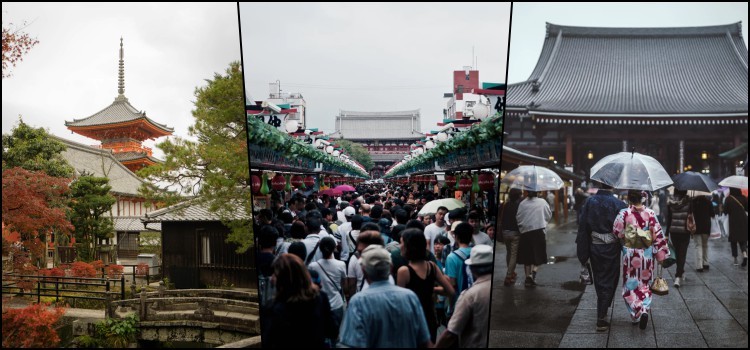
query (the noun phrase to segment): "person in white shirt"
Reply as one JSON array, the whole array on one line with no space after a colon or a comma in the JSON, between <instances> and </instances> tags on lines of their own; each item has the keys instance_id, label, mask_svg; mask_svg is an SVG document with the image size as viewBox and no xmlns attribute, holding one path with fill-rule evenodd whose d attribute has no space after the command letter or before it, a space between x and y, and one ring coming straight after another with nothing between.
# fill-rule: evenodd
<instances>
[{"instance_id":1,"label":"person in white shirt","mask_svg":"<svg viewBox=\"0 0 750 350\"><path fill-rule=\"evenodd\" d=\"M308 234L304 240L301 241L305 244L307 255L304 261L305 264L308 265L312 262L324 258L319 248L320 242L324 236L319 234L321 225L319 219L315 218L309 218L306 223Z\"/></svg>"},{"instance_id":2,"label":"person in white shirt","mask_svg":"<svg viewBox=\"0 0 750 350\"><path fill-rule=\"evenodd\" d=\"M471 211L468 216L468 223L472 226L474 230L472 240L472 246L481 245L479 244L493 246L494 242L487 233L481 231L482 226L480 222L480 217L479 213L475 211Z\"/></svg>"},{"instance_id":3,"label":"person in white shirt","mask_svg":"<svg viewBox=\"0 0 750 350\"><path fill-rule=\"evenodd\" d=\"M374 244L382 246L385 244L379 230L378 224L368 223L362 226L362 230L357 239L356 254L352 254L348 263L347 272L347 277L350 296L363 290L367 289L369 285L364 277L359 255L367 247ZM391 275L388 280L392 284L396 284Z\"/></svg>"},{"instance_id":4,"label":"person in white shirt","mask_svg":"<svg viewBox=\"0 0 750 350\"><path fill-rule=\"evenodd\" d=\"M536 192L528 191L526 199L519 204L516 218L521 235L519 243L518 254L518 263L523 264L526 274L525 287L532 287L536 286L536 275L540 266L547 263L546 243L545 232L548 223L552 217L552 213L547 201L538 197Z\"/></svg>"},{"instance_id":5,"label":"person in white shirt","mask_svg":"<svg viewBox=\"0 0 750 350\"><path fill-rule=\"evenodd\" d=\"M444 206L440 206L435 214L435 222L427 226L424 231L425 238L430 245L430 252L434 254L434 242L435 238L441 235L446 235L447 227L448 229L445 219L446 214L448 213L448 209Z\"/></svg>"},{"instance_id":6,"label":"person in white shirt","mask_svg":"<svg viewBox=\"0 0 750 350\"><path fill-rule=\"evenodd\" d=\"M346 277L346 268L344 262L337 260L333 257L333 253L336 247L336 243L334 239L330 237L325 237L321 239L319 248L324 258L311 263L308 268L317 272L320 278L322 289L328 297L332 313L337 316L339 321L342 320L344 313L345 301L343 297L342 282Z\"/></svg>"},{"instance_id":7,"label":"person in white shirt","mask_svg":"<svg viewBox=\"0 0 750 350\"><path fill-rule=\"evenodd\" d=\"M355 214L355 210L353 207L347 206L341 212L344 217L346 221L339 225L338 232L341 238L341 245L342 249L340 257L342 261L347 261L353 251L353 245L348 244L349 239L349 234L352 229L351 221Z\"/></svg>"}]
</instances>

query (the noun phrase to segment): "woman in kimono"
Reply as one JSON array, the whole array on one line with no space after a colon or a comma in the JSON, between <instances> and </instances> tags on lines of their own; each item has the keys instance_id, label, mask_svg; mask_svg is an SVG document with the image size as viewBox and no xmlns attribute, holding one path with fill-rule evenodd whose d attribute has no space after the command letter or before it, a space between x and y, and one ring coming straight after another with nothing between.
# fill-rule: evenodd
<instances>
[{"instance_id":1,"label":"woman in kimono","mask_svg":"<svg viewBox=\"0 0 750 350\"><path fill-rule=\"evenodd\" d=\"M639 190L629 190L628 195L629 207L621 210L614 221L613 232L623 243L622 253L623 281L622 293L634 324L639 324L641 329L645 329L648 322L648 315L652 300L652 293L650 289L656 259L660 264L669 254L668 245L656 216L652 210L643 205L642 200L644 196ZM625 239L626 230L630 224L645 231L649 231L651 235L651 245L644 247L634 247L632 243Z\"/></svg>"}]
</instances>

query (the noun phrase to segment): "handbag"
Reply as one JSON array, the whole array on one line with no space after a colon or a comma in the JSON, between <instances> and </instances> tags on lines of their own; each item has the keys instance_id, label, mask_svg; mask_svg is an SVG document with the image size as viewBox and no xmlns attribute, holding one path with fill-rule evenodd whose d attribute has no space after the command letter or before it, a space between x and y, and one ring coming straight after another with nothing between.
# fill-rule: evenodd
<instances>
[{"instance_id":1,"label":"handbag","mask_svg":"<svg viewBox=\"0 0 750 350\"><path fill-rule=\"evenodd\" d=\"M672 243L670 239L668 242L669 256L662 261L662 267L667 268L668 268L675 264L677 260L676 252Z\"/></svg>"},{"instance_id":2,"label":"handbag","mask_svg":"<svg viewBox=\"0 0 750 350\"><path fill-rule=\"evenodd\" d=\"M662 273L663 269L660 267L658 267L658 275L651 284L650 288L653 294L659 295L663 296L669 294L669 288L666 280L662 277Z\"/></svg>"},{"instance_id":3,"label":"handbag","mask_svg":"<svg viewBox=\"0 0 750 350\"><path fill-rule=\"evenodd\" d=\"M713 240L722 238L722 234L720 226L717 217L713 217L712 219L711 217L711 226L709 238L709 239Z\"/></svg>"},{"instance_id":4,"label":"handbag","mask_svg":"<svg viewBox=\"0 0 750 350\"><path fill-rule=\"evenodd\" d=\"M642 230L639 226L632 224L628 224L625 231L624 238L624 245L629 248L637 249L641 249L649 247L652 245L652 236L650 230Z\"/></svg>"}]
</instances>

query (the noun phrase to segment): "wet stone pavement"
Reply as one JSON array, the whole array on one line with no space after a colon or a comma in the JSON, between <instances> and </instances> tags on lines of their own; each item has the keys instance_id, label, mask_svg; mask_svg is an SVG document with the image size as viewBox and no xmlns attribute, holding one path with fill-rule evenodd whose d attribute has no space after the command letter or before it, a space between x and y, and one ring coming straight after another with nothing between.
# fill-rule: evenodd
<instances>
[{"instance_id":1,"label":"wet stone pavement","mask_svg":"<svg viewBox=\"0 0 750 350\"><path fill-rule=\"evenodd\" d=\"M541 267L537 277L538 287L524 288L523 265L517 266L516 271L519 276L515 285L507 287L502 284L507 270L505 245L498 243L495 255L495 272L493 284L489 347L496 347L747 347L748 300L747 270L733 264L729 244L725 238L709 242L709 271L700 273L694 269L694 247L691 242L688 252L685 279L680 288L673 287L675 265L665 270L663 277L669 282L670 292L665 296L655 295L648 326L645 331L633 326L618 287L610 314L611 328L606 332L597 332L595 328L596 316L596 295L593 285L585 286L579 283L579 264L575 255L575 238L577 227L574 221L550 227L547 237L547 253L555 262Z\"/></svg>"}]
</instances>

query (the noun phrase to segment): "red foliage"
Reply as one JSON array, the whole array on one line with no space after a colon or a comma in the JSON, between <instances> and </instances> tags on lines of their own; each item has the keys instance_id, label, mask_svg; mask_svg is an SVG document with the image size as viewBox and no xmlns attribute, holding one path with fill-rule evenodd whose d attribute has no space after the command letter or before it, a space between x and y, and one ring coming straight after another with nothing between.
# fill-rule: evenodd
<instances>
[{"instance_id":1,"label":"red foliage","mask_svg":"<svg viewBox=\"0 0 750 350\"><path fill-rule=\"evenodd\" d=\"M121 265L111 264L113 265L107 265L106 270L107 276L110 278L118 278L123 275L124 267Z\"/></svg>"},{"instance_id":2,"label":"red foliage","mask_svg":"<svg viewBox=\"0 0 750 350\"><path fill-rule=\"evenodd\" d=\"M40 273L45 276L52 277L64 277L66 272L62 269L58 267L55 267L50 269L48 268L43 269L39 270Z\"/></svg>"},{"instance_id":3,"label":"red foliage","mask_svg":"<svg viewBox=\"0 0 750 350\"><path fill-rule=\"evenodd\" d=\"M97 270L95 271L101 271L105 266L102 260L96 260L92 262L91 261L92 266Z\"/></svg>"},{"instance_id":4,"label":"red foliage","mask_svg":"<svg viewBox=\"0 0 750 350\"><path fill-rule=\"evenodd\" d=\"M65 308L57 307L53 309L48 309L48 304L34 304L25 308L18 309L8 308L3 308L2 315L2 335L3 339L2 344L3 348L43 348L56 347L59 345L60 339L55 329L55 325L65 312Z\"/></svg>"},{"instance_id":5,"label":"red foliage","mask_svg":"<svg viewBox=\"0 0 750 350\"><path fill-rule=\"evenodd\" d=\"M25 247L31 251L35 257L42 257L47 251L39 236L53 231L63 234L68 234L73 231L73 227L66 217L65 197L69 190L68 185L69 179L53 177L39 171L35 172L16 167L3 170L2 181L2 221L10 231L19 233Z\"/></svg>"},{"instance_id":6,"label":"red foliage","mask_svg":"<svg viewBox=\"0 0 750 350\"><path fill-rule=\"evenodd\" d=\"M147 275L149 268L148 264L143 262L136 265L135 270L136 275L143 276Z\"/></svg>"},{"instance_id":7,"label":"red foliage","mask_svg":"<svg viewBox=\"0 0 750 350\"><path fill-rule=\"evenodd\" d=\"M93 265L85 262L73 262L71 268L71 272L72 276L77 277L96 277L97 272Z\"/></svg>"}]
</instances>

